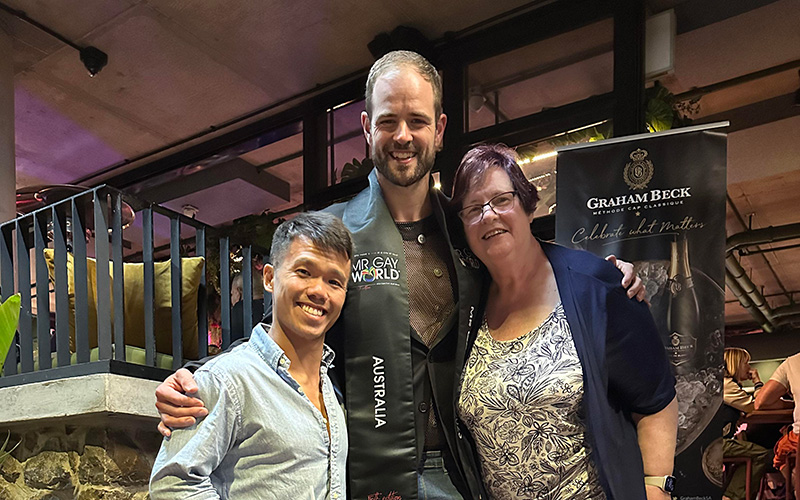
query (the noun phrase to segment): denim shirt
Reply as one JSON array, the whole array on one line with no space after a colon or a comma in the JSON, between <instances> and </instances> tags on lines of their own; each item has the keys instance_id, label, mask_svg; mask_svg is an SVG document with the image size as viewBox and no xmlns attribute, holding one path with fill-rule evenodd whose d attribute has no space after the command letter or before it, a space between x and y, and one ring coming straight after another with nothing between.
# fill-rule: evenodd
<instances>
[{"instance_id":1,"label":"denim shirt","mask_svg":"<svg viewBox=\"0 0 800 500\"><path fill-rule=\"evenodd\" d=\"M336 500L345 498L346 479L345 472L348 445L344 412L337 401L328 373L334 353L325 345L320 374L323 397L330 425L330 437L323 417L289 373L290 360L259 323L254 329L249 342L215 358L195 373L199 396L210 412L190 428L174 430L171 437L164 439L151 475L150 492L152 500L185 498L200 499L235 498Z\"/></svg>"}]
</instances>

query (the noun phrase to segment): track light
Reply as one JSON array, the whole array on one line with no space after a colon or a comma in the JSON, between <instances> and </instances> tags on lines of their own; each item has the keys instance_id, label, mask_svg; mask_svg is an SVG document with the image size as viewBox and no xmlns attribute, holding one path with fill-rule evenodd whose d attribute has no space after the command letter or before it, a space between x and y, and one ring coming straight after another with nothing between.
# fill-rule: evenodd
<instances>
[{"instance_id":1,"label":"track light","mask_svg":"<svg viewBox=\"0 0 800 500\"><path fill-rule=\"evenodd\" d=\"M17 18L59 40L63 43L79 51L80 59L83 63L91 77L95 76L108 64L108 55L102 51L92 46L82 47L78 45L59 33L32 19L23 11L15 9L3 3L0 3L0 10L7 12Z\"/></svg>"},{"instance_id":2,"label":"track light","mask_svg":"<svg viewBox=\"0 0 800 500\"><path fill-rule=\"evenodd\" d=\"M89 73L90 77L96 76L106 65L108 61L108 57L106 53L92 46L88 46L80 49L80 59L83 63Z\"/></svg>"}]
</instances>

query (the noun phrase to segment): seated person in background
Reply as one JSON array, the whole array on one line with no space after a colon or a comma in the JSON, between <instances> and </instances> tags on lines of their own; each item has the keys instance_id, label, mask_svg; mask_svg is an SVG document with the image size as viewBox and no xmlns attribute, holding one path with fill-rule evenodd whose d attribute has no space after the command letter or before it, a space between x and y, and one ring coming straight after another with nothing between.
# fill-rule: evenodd
<instances>
[{"instance_id":1,"label":"seated person in background","mask_svg":"<svg viewBox=\"0 0 800 500\"><path fill-rule=\"evenodd\" d=\"M241 272L234 275L231 284L230 294L231 300L231 305L234 306L238 304L242 300L243 296L243 277Z\"/></svg>"},{"instance_id":2,"label":"seated person in background","mask_svg":"<svg viewBox=\"0 0 800 500\"><path fill-rule=\"evenodd\" d=\"M755 400L755 409L790 408L794 406L793 423L792 427L778 442L775 447L775 456L773 462L774 467L780 470L786 480L787 485L793 484L789 477L789 469L787 459L789 454L797 450L798 442L798 434L800 434L800 414L797 407L790 403L782 401L780 397L790 392L795 393L800 387L800 354L796 354L786 359L775 371L770 379L756 395Z\"/></svg>"},{"instance_id":3,"label":"seated person in background","mask_svg":"<svg viewBox=\"0 0 800 500\"><path fill-rule=\"evenodd\" d=\"M204 498L321 499L346 497L345 467L348 446L344 413L337 401L328 373L334 353L324 344L325 334L338 318L344 302L353 248L351 235L339 218L327 213L312 212L301 214L279 226L273 238L272 248L273 264L264 266L264 281L275 299L272 325L256 324L248 342L218 356L194 373L199 390L197 394L206 404L208 415L189 428L176 430L163 442L152 471L150 493L151 499Z\"/></svg>"},{"instance_id":4,"label":"seated person in background","mask_svg":"<svg viewBox=\"0 0 800 500\"><path fill-rule=\"evenodd\" d=\"M239 273L232 279L231 294L231 302L232 306L230 315L231 335L231 343L246 336L245 331L243 311L244 307L243 298L243 273ZM264 316L265 306L264 302L267 301L267 306L271 305L271 294L265 294L262 278L255 270L252 273L252 305L251 309L252 319L252 326L261 322ZM248 333L251 329L247 328Z\"/></svg>"},{"instance_id":5,"label":"seated person in background","mask_svg":"<svg viewBox=\"0 0 800 500\"><path fill-rule=\"evenodd\" d=\"M757 370L751 367L750 362L751 357L747 350L732 347L724 349L724 357L725 363L723 408L730 417L723 431L723 454L725 458L736 457L748 457L752 459L751 484L757 488L765 472L770 454L769 450L757 444L741 439L733 439L737 429L737 423L742 413L751 413L755 408L755 398L744 390L741 382L745 380L752 380L755 388L755 395L759 393L764 385L760 378ZM734 500L740 500L745 499L746 467L737 467L725 491L725 497Z\"/></svg>"}]
</instances>

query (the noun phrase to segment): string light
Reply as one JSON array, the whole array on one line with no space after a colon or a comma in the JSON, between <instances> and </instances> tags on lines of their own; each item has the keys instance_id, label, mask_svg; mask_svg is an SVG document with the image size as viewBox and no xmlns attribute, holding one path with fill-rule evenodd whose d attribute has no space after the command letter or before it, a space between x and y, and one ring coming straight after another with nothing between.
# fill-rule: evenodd
<instances>
[{"instance_id":1,"label":"string light","mask_svg":"<svg viewBox=\"0 0 800 500\"><path fill-rule=\"evenodd\" d=\"M550 152L541 154L531 157L521 158L518 162L519 165L525 165L534 162L539 161L557 156L557 152L555 150ZM606 122L608 120L603 120L587 125L583 126L560 133L552 137L554 138L559 137L576 132L582 130L598 126Z\"/></svg>"},{"instance_id":2,"label":"string light","mask_svg":"<svg viewBox=\"0 0 800 500\"><path fill-rule=\"evenodd\" d=\"M519 165L525 165L534 162L539 161L557 156L557 151L552 151L550 152L536 155L532 157L521 158L518 162Z\"/></svg>"}]
</instances>

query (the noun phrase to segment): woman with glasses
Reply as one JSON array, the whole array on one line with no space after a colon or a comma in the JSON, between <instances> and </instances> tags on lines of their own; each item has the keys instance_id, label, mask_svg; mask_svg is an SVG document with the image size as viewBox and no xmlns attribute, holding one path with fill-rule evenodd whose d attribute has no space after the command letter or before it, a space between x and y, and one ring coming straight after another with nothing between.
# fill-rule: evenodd
<instances>
[{"instance_id":1,"label":"woman with glasses","mask_svg":"<svg viewBox=\"0 0 800 500\"><path fill-rule=\"evenodd\" d=\"M677 423L674 379L648 307L626 297L615 266L593 255L538 241L529 230L538 197L517 164L515 151L500 145L484 145L468 151L455 175L452 204L462 221L467 242L488 272L484 295L463 354L463 371L457 401L460 431L459 447L462 460L478 462L488 498L607 499L670 498Z\"/></svg>"}]
</instances>

